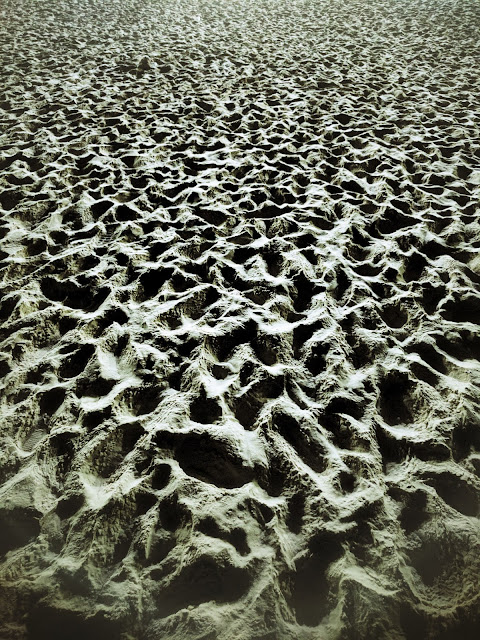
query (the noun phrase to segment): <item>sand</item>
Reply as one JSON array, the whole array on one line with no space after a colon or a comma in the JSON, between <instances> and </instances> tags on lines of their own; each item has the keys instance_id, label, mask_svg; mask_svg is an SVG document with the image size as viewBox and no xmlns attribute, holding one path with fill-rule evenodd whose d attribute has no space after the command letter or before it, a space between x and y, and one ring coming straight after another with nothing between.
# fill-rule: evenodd
<instances>
[{"instance_id":1,"label":"sand","mask_svg":"<svg viewBox=\"0 0 480 640\"><path fill-rule=\"evenodd\" d=\"M475 0L178 0L3 0L0 6L0 115L3 125L0 148L0 639L9 640L471 640L480 637L480 332L480 272L478 204L480 200L480 4Z\"/></svg>"}]
</instances>

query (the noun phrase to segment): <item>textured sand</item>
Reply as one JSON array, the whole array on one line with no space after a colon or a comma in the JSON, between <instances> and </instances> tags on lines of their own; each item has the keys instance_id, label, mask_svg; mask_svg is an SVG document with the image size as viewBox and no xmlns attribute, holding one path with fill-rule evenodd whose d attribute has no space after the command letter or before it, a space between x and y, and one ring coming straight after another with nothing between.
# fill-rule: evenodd
<instances>
[{"instance_id":1,"label":"textured sand","mask_svg":"<svg viewBox=\"0 0 480 640\"><path fill-rule=\"evenodd\" d=\"M480 3L475 0L190 0L3 0L0 6L0 114L4 127L0 143L0 639L7 640L468 640L480 638L480 366L480 240L478 210L480 195Z\"/></svg>"}]
</instances>

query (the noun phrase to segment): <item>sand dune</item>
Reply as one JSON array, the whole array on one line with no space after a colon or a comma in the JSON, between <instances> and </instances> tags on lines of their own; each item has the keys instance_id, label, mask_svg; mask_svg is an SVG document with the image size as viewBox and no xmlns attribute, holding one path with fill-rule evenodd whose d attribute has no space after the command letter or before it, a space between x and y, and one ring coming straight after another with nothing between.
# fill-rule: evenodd
<instances>
[{"instance_id":1,"label":"sand dune","mask_svg":"<svg viewBox=\"0 0 480 640\"><path fill-rule=\"evenodd\" d=\"M0 639L10 640L474 640L480 633L480 407L480 273L478 203L480 199L480 40L480 4L474 0L232 0L49 0L3 0L0 9L1 75L0 216Z\"/></svg>"}]
</instances>

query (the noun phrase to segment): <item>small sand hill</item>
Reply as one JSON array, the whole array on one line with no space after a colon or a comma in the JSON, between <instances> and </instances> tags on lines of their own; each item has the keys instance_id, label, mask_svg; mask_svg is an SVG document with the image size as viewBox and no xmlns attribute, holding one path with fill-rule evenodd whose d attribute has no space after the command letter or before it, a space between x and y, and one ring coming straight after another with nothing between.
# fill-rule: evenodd
<instances>
[{"instance_id":1,"label":"small sand hill","mask_svg":"<svg viewBox=\"0 0 480 640\"><path fill-rule=\"evenodd\" d=\"M110 0L3 0L0 9L1 74L0 211L0 639L4 640L473 640L480 637L480 424L480 257L479 253L480 141L480 4L475 0Z\"/></svg>"}]
</instances>

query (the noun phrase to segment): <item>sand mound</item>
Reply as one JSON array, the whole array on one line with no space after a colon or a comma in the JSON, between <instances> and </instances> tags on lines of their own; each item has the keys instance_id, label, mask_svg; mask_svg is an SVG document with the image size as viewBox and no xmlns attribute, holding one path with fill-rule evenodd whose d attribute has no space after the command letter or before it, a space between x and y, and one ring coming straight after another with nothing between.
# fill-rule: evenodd
<instances>
[{"instance_id":1,"label":"sand mound","mask_svg":"<svg viewBox=\"0 0 480 640\"><path fill-rule=\"evenodd\" d=\"M2 137L0 163L0 637L4 640L445 640L478 638L480 601L479 249L480 139L478 124L480 4L474 0L319 0L65 1L3 0L0 10Z\"/></svg>"}]
</instances>

